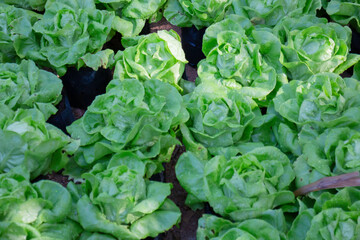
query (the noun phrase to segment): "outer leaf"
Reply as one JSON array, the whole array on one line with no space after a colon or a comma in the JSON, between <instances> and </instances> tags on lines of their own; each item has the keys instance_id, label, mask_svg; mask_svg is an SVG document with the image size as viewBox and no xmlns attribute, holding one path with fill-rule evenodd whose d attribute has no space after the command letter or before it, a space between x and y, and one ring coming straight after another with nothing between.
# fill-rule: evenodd
<instances>
[{"instance_id":1,"label":"outer leaf","mask_svg":"<svg viewBox=\"0 0 360 240\"><path fill-rule=\"evenodd\" d=\"M353 26L359 31L360 29L360 2L357 0L344 1L342 0L331 0L325 7L326 11L329 15L334 21L343 25L351 24Z\"/></svg>"},{"instance_id":2,"label":"outer leaf","mask_svg":"<svg viewBox=\"0 0 360 240\"><path fill-rule=\"evenodd\" d=\"M199 226L197 232L197 240L210 239L217 239L221 240L230 239L285 239L284 234L278 231L275 227L263 220L257 219L253 219L242 221L244 222L233 223L229 221L215 216L209 215L205 215L199 219Z\"/></svg>"}]
</instances>

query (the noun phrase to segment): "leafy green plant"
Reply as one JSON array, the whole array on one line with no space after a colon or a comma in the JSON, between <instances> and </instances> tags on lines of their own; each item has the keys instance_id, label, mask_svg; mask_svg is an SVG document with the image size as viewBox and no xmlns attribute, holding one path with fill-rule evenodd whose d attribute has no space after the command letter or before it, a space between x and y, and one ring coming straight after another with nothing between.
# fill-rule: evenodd
<instances>
[{"instance_id":1,"label":"leafy green plant","mask_svg":"<svg viewBox=\"0 0 360 240\"><path fill-rule=\"evenodd\" d=\"M85 231L80 239L91 239L91 237L100 236L104 239L142 239L149 236L155 237L160 233L167 230L179 222L181 213L177 206L167 198L170 194L171 184L144 180L145 166L140 160L137 164L133 163L131 167L120 164L115 164L104 170L104 165L96 165L93 170L83 175L85 182L79 187L69 183L68 187L72 193L73 198L75 198L78 220Z\"/></svg>"},{"instance_id":2,"label":"leafy green plant","mask_svg":"<svg viewBox=\"0 0 360 240\"><path fill-rule=\"evenodd\" d=\"M285 234L277 229L275 223L277 219L270 223L261 219L251 219L240 222L233 223L231 221L214 216L205 214L202 218L199 219L199 226L197 232L197 240L207 240L214 239L221 240L241 238L246 239L268 239L275 240L286 239ZM283 224L286 221L282 215L282 219Z\"/></svg>"},{"instance_id":3,"label":"leafy green plant","mask_svg":"<svg viewBox=\"0 0 360 240\"><path fill-rule=\"evenodd\" d=\"M315 16L316 10L321 9L321 0L316 0L304 1L298 0L294 1L284 0L276 0L272 1L260 0L233 0L231 6L227 12L231 14L236 14L247 18L256 25L262 25L273 26L277 24L280 20L286 16L299 17L305 14L311 14Z\"/></svg>"},{"instance_id":4,"label":"leafy green plant","mask_svg":"<svg viewBox=\"0 0 360 240\"><path fill-rule=\"evenodd\" d=\"M70 220L67 217L71 209L71 197L68 191L58 183L47 180L42 180L32 185L29 181L30 175L24 168L18 167L7 173L0 174L0 189L1 187L0 198L1 205L0 214L0 238L12 240L25 239L73 240L77 239L82 229L77 223Z\"/></svg>"},{"instance_id":5,"label":"leafy green plant","mask_svg":"<svg viewBox=\"0 0 360 240\"><path fill-rule=\"evenodd\" d=\"M203 27L206 27L223 19L227 10L231 4L231 0L212 0L208 1L194 0L189 1L185 0L169 0L165 6L164 16L168 21L174 25L182 27L190 27L194 25L199 29Z\"/></svg>"},{"instance_id":6,"label":"leafy green plant","mask_svg":"<svg viewBox=\"0 0 360 240\"><path fill-rule=\"evenodd\" d=\"M215 212L225 217L238 221L258 216L258 215L267 210L287 204L293 203L295 199L294 194L288 189L294 179L295 175L290 162L286 155L278 149L274 147L259 147L241 156L238 156L227 159L221 155L216 156L208 161L198 158L190 152L183 154L178 161L176 167L176 174L180 183L188 192L187 204L197 208L201 202L208 201Z\"/></svg>"},{"instance_id":7,"label":"leafy green plant","mask_svg":"<svg viewBox=\"0 0 360 240\"><path fill-rule=\"evenodd\" d=\"M286 75L282 72L282 68L279 60L281 47L280 41L272 33L265 29L261 30L255 29L247 18L235 15L230 15L223 20L210 26L206 31L203 40L202 50L207 57L198 64L198 68L199 82L218 81L230 88L238 89L239 92L256 99L259 105L267 106L272 96L276 95L276 91L282 84L287 82Z\"/></svg>"},{"instance_id":8,"label":"leafy green plant","mask_svg":"<svg viewBox=\"0 0 360 240\"><path fill-rule=\"evenodd\" d=\"M315 127L324 129L330 127L340 126L344 124L358 123L360 110L360 100L357 93L360 88L360 83L356 79L350 78L343 79L339 75L332 73L321 73L313 76L306 81L292 81L282 86L274 100L274 106L276 111L283 117L299 126L310 124Z\"/></svg>"},{"instance_id":9,"label":"leafy green plant","mask_svg":"<svg viewBox=\"0 0 360 240\"><path fill-rule=\"evenodd\" d=\"M259 123L261 116L260 111L256 103L249 97L242 94L236 89L229 89L219 83L211 81L197 85L193 92L184 96L186 107L190 114L190 119L186 123L181 125L181 130L183 137L183 142L187 149L205 158L208 153L215 155L225 149L245 142L249 140L253 129Z\"/></svg>"},{"instance_id":10,"label":"leafy green plant","mask_svg":"<svg viewBox=\"0 0 360 240\"><path fill-rule=\"evenodd\" d=\"M0 3L5 3L10 5L14 5L21 8L27 9L31 9L39 11L43 11L47 0L25 0L21 1L13 0L0 0Z\"/></svg>"},{"instance_id":11,"label":"leafy green plant","mask_svg":"<svg viewBox=\"0 0 360 240\"><path fill-rule=\"evenodd\" d=\"M114 78L121 79L134 78L143 81L151 79L157 79L169 83L178 89L182 89L178 85L183 73L187 62L184 52L181 47L180 38L174 30L166 31L162 30L148 35L131 38L123 38L122 41L123 46L127 48L123 51L119 51L115 56L116 63L115 66Z\"/></svg>"},{"instance_id":12,"label":"leafy green plant","mask_svg":"<svg viewBox=\"0 0 360 240\"><path fill-rule=\"evenodd\" d=\"M0 63L11 62L15 62L22 58L31 59L35 61L46 61L45 57L40 54L40 34L36 33L32 28L34 24L42 18L42 15L38 14L34 12L18 8L5 4L0 3Z\"/></svg>"},{"instance_id":13,"label":"leafy green plant","mask_svg":"<svg viewBox=\"0 0 360 240\"><path fill-rule=\"evenodd\" d=\"M360 143L360 134L359 129L355 130L356 129L346 128L338 128L328 129L313 139L307 138L301 142L303 142L302 150L303 154L294 162L294 168L297 178L296 183L298 188L316 181L323 177L340 175L341 174L348 173L360 170L359 159L359 154L358 147Z\"/></svg>"},{"instance_id":14,"label":"leafy green plant","mask_svg":"<svg viewBox=\"0 0 360 240\"><path fill-rule=\"evenodd\" d=\"M314 74L324 72L334 72L340 74L348 68L356 63L360 59L360 55L354 54L349 54L351 37L351 32L350 28L342 26L336 23L329 22L324 18L318 18L312 15L305 15L299 18L293 18L289 17L285 18L274 27L274 32L279 38L282 44L282 48L280 61L287 70L289 79L302 80L306 80Z\"/></svg>"},{"instance_id":15,"label":"leafy green plant","mask_svg":"<svg viewBox=\"0 0 360 240\"><path fill-rule=\"evenodd\" d=\"M359 224L358 220L359 216L359 190L354 188L346 188L334 195L327 192L320 195L313 208L308 208L302 203L302 208L299 214L294 221L288 234L288 239L293 240L327 239L357 239L360 235Z\"/></svg>"},{"instance_id":16,"label":"leafy green plant","mask_svg":"<svg viewBox=\"0 0 360 240\"><path fill-rule=\"evenodd\" d=\"M116 13L116 20L115 18L116 25L116 29L124 36L128 37L138 35L141 31L145 24L146 19L151 23L159 20L163 17L162 10L166 1L167 0L152 0L148 1L136 0L132 1L124 0L96 0L96 4L104 6L107 10L114 10Z\"/></svg>"},{"instance_id":17,"label":"leafy green plant","mask_svg":"<svg viewBox=\"0 0 360 240\"><path fill-rule=\"evenodd\" d=\"M80 148L76 153L74 159L77 165L85 169L91 168L96 162L108 160L116 153L123 151L127 151L135 153L140 159L156 159L157 171L162 170L161 162L169 161L174 148L179 142L175 137L175 132L177 127L188 119L188 114L183 103L182 97L174 87L167 83L162 82L158 80L148 80L143 83L135 79L130 79L120 80L114 79L109 83L106 93L97 97L89 107L84 116L67 128L73 138L80 139ZM69 171L76 168L70 167ZM148 173L152 175L154 171Z\"/></svg>"},{"instance_id":18,"label":"leafy green plant","mask_svg":"<svg viewBox=\"0 0 360 240\"><path fill-rule=\"evenodd\" d=\"M41 48L39 52L45 57L51 67L56 69L60 76L65 74L67 65L76 65L79 59L87 53L95 53L101 50L111 31L115 14L109 11L96 9L94 0L88 0L84 1L76 0L68 0L62 1L48 0L45 7L45 12L42 19L34 24L33 28L37 33L41 34Z\"/></svg>"},{"instance_id":19,"label":"leafy green plant","mask_svg":"<svg viewBox=\"0 0 360 240\"><path fill-rule=\"evenodd\" d=\"M53 113L54 115L57 111L57 107L53 106L60 102L61 98L61 91L63 86L61 80L56 75L38 68L33 61L29 61L23 60L20 64L10 63L6 63L0 64L0 104L4 104L13 110L22 109L30 109L34 108L38 109L43 113L46 121Z\"/></svg>"},{"instance_id":20,"label":"leafy green plant","mask_svg":"<svg viewBox=\"0 0 360 240\"><path fill-rule=\"evenodd\" d=\"M78 143L66 135L59 129L50 124L46 123L43 114L39 111L35 109L20 109L15 112L10 110L6 111L2 107L1 112L5 117L0 118L0 172L9 172L13 167L21 166L25 167L30 173L32 180L41 174L45 174L52 171L58 171L62 169L69 159L69 155L73 154L77 148Z\"/></svg>"},{"instance_id":21,"label":"leafy green plant","mask_svg":"<svg viewBox=\"0 0 360 240\"><path fill-rule=\"evenodd\" d=\"M331 19L340 24L345 25L349 24L349 23L356 28L359 33L360 29L360 1L358 0L331 0L330 2L324 1L324 7L326 11L331 18Z\"/></svg>"}]
</instances>

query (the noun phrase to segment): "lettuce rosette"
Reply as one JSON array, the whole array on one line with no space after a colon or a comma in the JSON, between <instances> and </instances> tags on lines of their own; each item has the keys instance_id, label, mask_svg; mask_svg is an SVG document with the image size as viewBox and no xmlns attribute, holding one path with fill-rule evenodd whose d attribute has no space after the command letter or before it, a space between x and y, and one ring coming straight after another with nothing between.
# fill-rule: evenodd
<instances>
[{"instance_id":1,"label":"lettuce rosette","mask_svg":"<svg viewBox=\"0 0 360 240\"><path fill-rule=\"evenodd\" d=\"M16 0L0 0L0 3L5 3L10 5L14 5L17 7L26 9L39 11L43 11L47 0L24 0L20 1Z\"/></svg>"},{"instance_id":2,"label":"lettuce rosette","mask_svg":"<svg viewBox=\"0 0 360 240\"><path fill-rule=\"evenodd\" d=\"M305 204L301 203L302 207L298 215L293 222L287 239L292 240L309 240L322 239L326 240L335 239L358 239L360 236L360 227L359 216L360 218L359 200L360 194L358 188L345 188L334 195L327 192L322 194L317 200L312 208L307 208Z\"/></svg>"},{"instance_id":3,"label":"lettuce rosette","mask_svg":"<svg viewBox=\"0 0 360 240\"><path fill-rule=\"evenodd\" d=\"M120 80L114 79L109 83L106 93L97 97L88 108L83 117L76 121L68 127L68 131L74 139L80 139L80 147L74 157L75 164L84 169L90 169L96 162L109 160L114 154L123 151L134 152L140 159L153 159L156 164L157 168L156 172L162 170L162 162L170 160L173 151L175 147L179 142L175 136L176 130L180 124L186 122L188 118L188 113L185 108L182 98L178 91L172 85L156 80L148 80L143 83L135 79L130 79ZM70 172L77 168L75 167L69 167ZM148 175L151 176L155 171L151 171Z\"/></svg>"},{"instance_id":4,"label":"lettuce rosette","mask_svg":"<svg viewBox=\"0 0 360 240\"><path fill-rule=\"evenodd\" d=\"M121 36L129 37L134 36L139 34L143 28L147 19L150 23L158 21L163 17L162 11L166 0L152 0L148 1L136 0L96 0L97 6L100 6L110 11L115 11L116 14L114 27L123 35Z\"/></svg>"},{"instance_id":5,"label":"lettuce rosette","mask_svg":"<svg viewBox=\"0 0 360 240\"><path fill-rule=\"evenodd\" d=\"M300 127L309 124L320 129L345 125L359 124L360 104L360 97L358 93L360 86L360 82L353 78L342 78L338 75L333 73L321 73L313 76L306 81L292 81L282 86L273 101L275 110L284 118Z\"/></svg>"},{"instance_id":6,"label":"lettuce rosette","mask_svg":"<svg viewBox=\"0 0 360 240\"><path fill-rule=\"evenodd\" d=\"M262 218L245 220L246 221L238 222L234 223L230 221L213 215L209 215L205 214L199 220L199 224L197 231L197 240L209 240L214 239L218 240L237 239L245 239L254 240L258 239L271 240L285 240L286 238L284 233L280 230L276 228L277 222L278 219L271 219L272 217L271 215L268 222L266 216L262 216ZM284 216L280 217L280 221L284 226L285 221Z\"/></svg>"},{"instance_id":7,"label":"lettuce rosette","mask_svg":"<svg viewBox=\"0 0 360 240\"><path fill-rule=\"evenodd\" d=\"M360 153L359 149L360 143L360 134L359 129L356 130L348 127L344 128L336 128L328 129L321 134L317 136L315 131L304 133L306 129L300 134L300 142L302 142L302 154L294 163L294 169L297 177L296 182L297 188L314 182L323 177L331 176L335 176L356 171L360 171ZM308 137L312 135L317 137ZM307 133L309 136L304 137Z\"/></svg>"},{"instance_id":8,"label":"lettuce rosette","mask_svg":"<svg viewBox=\"0 0 360 240\"><path fill-rule=\"evenodd\" d=\"M236 146L246 142L250 139L253 129L261 123L261 113L256 103L249 97L242 94L236 89L229 89L219 83L211 81L199 85L190 93L184 96L186 107L190 114L190 119L185 123L180 125L183 138L183 142L186 148L207 159L207 154L216 155L220 152L227 151L231 151L232 148L236 149Z\"/></svg>"},{"instance_id":9,"label":"lettuce rosette","mask_svg":"<svg viewBox=\"0 0 360 240\"><path fill-rule=\"evenodd\" d=\"M332 0L328 2L324 0L324 6L323 6L326 10L327 14L329 15L332 20L340 24L345 25L349 24L356 28L359 33L360 29L360 1L358 0Z\"/></svg>"},{"instance_id":10,"label":"lettuce rosette","mask_svg":"<svg viewBox=\"0 0 360 240\"><path fill-rule=\"evenodd\" d=\"M55 106L61 99L62 82L57 76L47 71L41 70L37 67L33 61L29 61L23 60L20 64L10 63L0 63L0 104L4 104L14 111L21 108L24 109L30 109L34 108L39 110L43 113L46 121L52 114L54 114L58 111Z\"/></svg>"},{"instance_id":11,"label":"lettuce rosette","mask_svg":"<svg viewBox=\"0 0 360 240\"><path fill-rule=\"evenodd\" d=\"M317 10L321 8L321 0L313 0L307 1L297 0L293 1L285 0L275 0L271 1L261 0L233 0L231 6L228 11L228 14L236 14L248 18L253 23L257 25L261 25L272 26L276 25L280 20L286 16L290 16L297 17L301 16L305 14L311 14L315 16Z\"/></svg>"},{"instance_id":12,"label":"lettuce rosette","mask_svg":"<svg viewBox=\"0 0 360 240\"><path fill-rule=\"evenodd\" d=\"M22 58L31 59L35 61L42 61L46 60L44 56L41 55L40 50L40 39L41 35L35 32L32 28L34 24L42 18L42 15L38 14L37 13L5 4L0 3L0 30L1 28L0 37L0 62L15 62Z\"/></svg>"},{"instance_id":13,"label":"lettuce rosette","mask_svg":"<svg viewBox=\"0 0 360 240\"><path fill-rule=\"evenodd\" d=\"M119 51L115 56L116 63L115 66L114 78L120 79L133 78L143 81L151 79L157 79L171 84L180 90L179 83L185 69L185 65L187 61L185 58L185 54L181 47L180 38L178 34L172 30L168 31L163 30L148 35L122 39L122 44L127 48L123 51Z\"/></svg>"},{"instance_id":14,"label":"lettuce rosette","mask_svg":"<svg viewBox=\"0 0 360 240\"><path fill-rule=\"evenodd\" d=\"M1 107L0 116L0 173L7 172L13 168L19 166L25 167L30 173L32 180L41 174L45 174L52 171L60 171L69 160L69 155L73 154L77 148L78 143L66 135L59 129L50 124L46 123L43 114L39 111L35 109L20 109L14 112L9 109L6 111Z\"/></svg>"},{"instance_id":15,"label":"lettuce rosette","mask_svg":"<svg viewBox=\"0 0 360 240\"><path fill-rule=\"evenodd\" d=\"M44 239L49 240L76 240L82 230L79 224L67 218L71 209L71 196L67 189L55 182L47 180L42 180L33 184L30 183L29 179L30 177L24 168L19 167L7 173L0 174L0 200L1 204L0 213L0 238L11 240L25 239L36 240Z\"/></svg>"},{"instance_id":16,"label":"lettuce rosette","mask_svg":"<svg viewBox=\"0 0 360 240\"><path fill-rule=\"evenodd\" d=\"M172 201L167 198L171 192L172 184L145 180L145 165L140 161L131 164L131 168L119 162L110 164L107 168L100 164L96 165L93 170L82 175L85 181L82 185L77 185L70 183L68 188L72 194L74 203L76 201L76 217L85 231L79 239L143 239L149 236L155 237L160 233L169 229L180 221L180 210Z\"/></svg>"},{"instance_id":17,"label":"lettuce rosette","mask_svg":"<svg viewBox=\"0 0 360 240\"><path fill-rule=\"evenodd\" d=\"M49 66L55 69L59 75L64 75L66 71L66 66L75 66L80 58L87 53L95 53L101 50L107 40L112 28L113 21L115 16L113 12L97 9L93 0L79 1L81 0L68 0L62 1L48 0L45 6L45 12L42 19L34 24L33 29L42 36L40 40L41 45L40 54L46 58Z\"/></svg>"},{"instance_id":18,"label":"lettuce rosette","mask_svg":"<svg viewBox=\"0 0 360 240\"><path fill-rule=\"evenodd\" d=\"M164 13L164 17L172 24L181 27L190 27L193 25L198 29L209 26L212 24L222 20L225 16L226 11L230 6L232 0L209 0L205 1L199 0L169 0L165 6Z\"/></svg>"},{"instance_id":19,"label":"lettuce rosette","mask_svg":"<svg viewBox=\"0 0 360 240\"><path fill-rule=\"evenodd\" d=\"M198 65L199 82L217 81L230 88L236 89L241 93L251 97L257 101L260 105L267 106L270 100L276 93L276 91L282 84L287 82L286 75L282 72L282 68L279 60L281 47L280 41L270 32L266 30L259 30L254 28L248 19L235 15L231 15L226 17L223 21L211 25L206 31L203 40L203 49L206 59L202 60Z\"/></svg>"},{"instance_id":20,"label":"lettuce rosette","mask_svg":"<svg viewBox=\"0 0 360 240\"><path fill-rule=\"evenodd\" d=\"M187 204L193 207L199 207L202 202L208 202L215 212L227 218L238 221L259 216L263 212L270 209L278 208L287 204L291 204L295 201L295 197L289 188L295 177L290 161L287 156L278 149L274 147L260 147L252 150L241 156L237 156L227 159L222 155L218 155L208 161L197 157L191 152L184 153L179 159L175 168L177 177L180 183L189 194L186 201Z\"/></svg>"},{"instance_id":21,"label":"lettuce rosette","mask_svg":"<svg viewBox=\"0 0 360 240\"><path fill-rule=\"evenodd\" d=\"M360 55L354 54L349 54L351 38L351 29L332 22L328 23L325 18L318 18L312 15L306 15L299 18L293 18L289 17L285 18L274 27L274 32L280 39L282 46L280 61L287 70L289 79L302 80L306 80L314 74L325 72L330 72L341 73L356 63L360 59Z\"/></svg>"}]
</instances>

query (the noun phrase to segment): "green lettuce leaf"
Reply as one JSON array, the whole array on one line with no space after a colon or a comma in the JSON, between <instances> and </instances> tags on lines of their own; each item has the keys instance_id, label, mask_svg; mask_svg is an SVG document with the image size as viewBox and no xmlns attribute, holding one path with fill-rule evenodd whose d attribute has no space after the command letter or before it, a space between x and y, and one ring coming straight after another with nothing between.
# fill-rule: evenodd
<instances>
[{"instance_id":1,"label":"green lettuce leaf","mask_svg":"<svg viewBox=\"0 0 360 240\"><path fill-rule=\"evenodd\" d=\"M344 189L335 194L335 195L328 192L321 194L315 203L314 207L302 210L294 221L288 234L288 239L291 240L333 239L356 239L360 237L359 212L359 190L355 188L344 188Z\"/></svg>"},{"instance_id":2,"label":"green lettuce leaf","mask_svg":"<svg viewBox=\"0 0 360 240\"><path fill-rule=\"evenodd\" d=\"M212 0L208 1L194 0L190 1L184 0L169 0L165 6L164 13L164 17L172 24L181 27L190 27L193 25L199 29L203 27L207 27L214 23L220 21L224 18L226 11L229 7L231 3L231 0Z\"/></svg>"},{"instance_id":3,"label":"green lettuce leaf","mask_svg":"<svg viewBox=\"0 0 360 240\"><path fill-rule=\"evenodd\" d=\"M360 88L360 82L352 78L342 79L340 76L333 73L321 73L313 76L306 82L298 81L292 81L288 84L283 85L274 99L274 106L276 111L283 117L299 126L310 124L318 128L323 128L339 126L347 124L348 125L358 123L360 110L359 108L360 104L359 97L357 93Z\"/></svg>"},{"instance_id":4,"label":"green lettuce leaf","mask_svg":"<svg viewBox=\"0 0 360 240\"><path fill-rule=\"evenodd\" d=\"M87 232L92 233L106 234L117 239L142 239L149 236L154 237L160 233L167 230L180 221L180 211L174 203L166 198L170 195L171 184L151 181L144 179L144 175L136 170L144 168L144 167L130 169L125 165L120 165L122 164L105 169L105 170L100 167L94 169L89 173L85 173L83 176L85 180L79 193L81 196L77 204L77 210L79 222Z\"/></svg>"},{"instance_id":5,"label":"green lettuce leaf","mask_svg":"<svg viewBox=\"0 0 360 240\"><path fill-rule=\"evenodd\" d=\"M294 169L297 177L296 184L298 188L316 181L323 177L332 176L348 173L360 170L359 161L358 145L360 144L360 134L359 129L343 128L338 127L327 130L313 139L300 140L302 142L302 150L303 154L294 162Z\"/></svg>"},{"instance_id":6,"label":"green lettuce leaf","mask_svg":"<svg viewBox=\"0 0 360 240\"><path fill-rule=\"evenodd\" d=\"M1 206L0 213L0 236L4 239L30 239L69 240L75 240L81 231L81 227L76 223L66 218L71 209L71 197L68 191L58 183L47 180L42 180L34 184L29 183L29 172L22 167L18 167L7 173L0 174L0 186L1 190L0 197Z\"/></svg>"},{"instance_id":7,"label":"green lettuce leaf","mask_svg":"<svg viewBox=\"0 0 360 240\"><path fill-rule=\"evenodd\" d=\"M286 76L282 71L281 65L279 60L280 56L281 44L277 37L267 30L257 30L253 28L251 22L246 18L235 15L230 15L223 20L210 26L205 33L203 41L203 48L206 58L199 63L198 68L199 82L218 81L229 88L237 89L240 92L257 100L258 104L264 106L268 106L271 97L275 96L277 90L282 84L287 82Z\"/></svg>"},{"instance_id":8,"label":"green lettuce leaf","mask_svg":"<svg viewBox=\"0 0 360 240\"><path fill-rule=\"evenodd\" d=\"M0 104L6 105L10 108L15 111L18 109L30 109L35 108L41 111L45 115L45 120L57 112L55 105L61 101L61 91L63 86L61 80L52 73L37 68L34 62L23 60L20 64L10 63L0 64Z\"/></svg>"},{"instance_id":9,"label":"green lettuce leaf","mask_svg":"<svg viewBox=\"0 0 360 240\"><path fill-rule=\"evenodd\" d=\"M217 82L210 81L199 85L188 95L184 96L186 107L190 114L190 119L185 124L181 126L181 131L183 135L183 141L186 148L196 154L201 154L203 159L207 151L214 155L222 149L249 141L253 128L256 126L261 114L257 104L251 98L240 93L234 89L229 89Z\"/></svg>"},{"instance_id":10,"label":"green lettuce leaf","mask_svg":"<svg viewBox=\"0 0 360 240\"><path fill-rule=\"evenodd\" d=\"M323 7L327 10L326 11L333 21L343 25L346 25L350 23L353 27L357 29L358 33L360 30L360 2L357 0L332 0L329 2Z\"/></svg>"},{"instance_id":11,"label":"green lettuce leaf","mask_svg":"<svg viewBox=\"0 0 360 240\"><path fill-rule=\"evenodd\" d=\"M227 159L223 156L219 155L209 160L200 159L190 152L182 155L179 159L175 168L178 179L180 183L189 194L186 203L194 208L201 206L201 203L208 201L216 213L236 221L257 217L263 212L270 209L284 205L293 203L295 199L294 195L289 189L290 184L294 181L295 175L290 162L286 155L274 147L259 147L241 156L234 157Z\"/></svg>"},{"instance_id":12,"label":"green lettuce leaf","mask_svg":"<svg viewBox=\"0 0 360 240\"><path fill-rule=\"evenodd\" d=\"M256 25L274 26L286 16L300 17L305 14L311 14L315 16L317 10L321 8L321 0L310 0L306 1L296 0L297 1L281 0L268 1L262 0L233 0L227 14L236 14L247 18Z\"/></svg>"},{"instance_id":13,"label":"green lettuce leaf","mask_svg":"<svg viewBox=\"0 0 360 240\"><path fill-rule=\"evenodd\" d=\"M0 37L0 62L15 62L19 60L24 58L29 59L36 61L43 61L47 59L40 54L40 41L41 35L35 32L32 27L38 21L42 19L42 15L38 14L34 12L14 7L9 5L2 4L0 0L0 30L1 28Z\"/></svg>"},{"instance_id":14,"label":"green lettuce leaf","mask_svg":"<svg viewBox=\"0 0 360 240\"><path fill-rule=\"evenodd\" d=\"M280 61L287 70L289 79L302 80L306 80L316 73L328 72L332 72L342 64L344 64L348 67L356 63L356 59L359 60L358 54L355 59L349 57L350 44L351 40L351 32L350 28L342 26L336 23L328 23L326 19L317 17L312 15L305 15L299 18L286 17L274 27L274 33L278 36L282 44ZM351 64L347 63L349 60ZM342 70L347 70L342 68Z\"/></svg>"},{"instance_id":15,"label":"green lettuce leaf","mask_svg":"<svg viewBox=\"0 0 360 240\"><path fill-rule=\"evenodd\" d=\"M156 22L162 19L163 15L162 13L166 0L152 0L148 1L140 0L131 0L133 1L125 0L96 0L97 6L98 7L107 9L109 11L114 11L116 15L115 20L113 23L113 28L120 33L124 37L133 37L139 34L143 28L147 19L151 23Z\"/></svg>"},{"instance_id":16,"label":"green lettuce leaf","mask_svg":"<svg viewBox=\"0 0 360 240\"><path fill-rule=\"evenodd\" d=\"M17 166L24 166L31 174L32 180L41 174L45 174L52 171L58 171L62 169L69 160L69 155L73 154L77 148L78 143L66 135L59 129L50 124L46 123L43 114L37 110L33 109L27 110L20 109L14 113L14 115L9 117L0 128L0 172L7 172Z\"/></svg>"},{"instance_id":17,"label":"green lettuce leaf","mask_svg":"<svg viewBox=\"0 0 360 240\"><path fill-rule=\"evenodd\" d=\"M274 239L286 239L285 235L282 231L277 229L274 225L261 218L257 219L251 219L240 222L236 222L234 223L228 220L211 215L204 214L199 220L197 235L198 240L212 239L216 240L239 239L247 239L251 240L260 239L266 239L270 240ZM282 215L283 222L285 222L284 216Z\"/></svg>"},{"instance_id":18,"label":"green lettuce leaf","mask_svg":"<svg viewBox=\"0 0 360 240\"><path fill-rule=\"evenodd\" d=\"M95 8L95 4L93 0L79 1L81 0L68 0L60 2L53 0L48 0L45 7L45 12L42 19L34 24L33 28L38 33L42 35L41 40L41 46L40 53L45 57L52 68L56 69L60 76L65 74L67 65L76 65L77 61L87 53L95 53L101 50L110 33L115 16L114 12L110 12L105 10L99 10Z\"/></svg>"},{"instance_id":19,"label":"green lettuce leaf","mask_svg":"<svg viewBox=\"0 0 360 240\"><path fill-rule=\"evenodd\" d=\"M47 0L24 0L20 1L16 0L0 0L0 3L5 3L10 5L14 5L18 7L28 9L32 9L38 11L43 11Z\"/></svg>"},{"instance_id":20,"label":"green lettuce leaf","mask_svg":"<svg viewBox=\"0 0 360 240\"><path fill-rule=\"evenodd\" d=\"M109 83L106 93L97 97L82 118L76 121L68 127L68 131L74 139L80 139L80 148L76 153L74 159L77 166L86 169L90 169L95 163L108 160L116 153L124 151L135 153L136 157L144 160L153 159L156 166L151 165L146 173L149 178L154 172L162 171L162 162L170 161L171 155L175 145L179 143L175 136L176 128L182 123L186 122L188 118L188 113L185 108L182 98L178 91L172 85L156 80L149 80L143 83L135 79L130 79L120 80L114 79ZM77 167L69 166L68 170L73 171Z\"/></svg>"},{"instance_id":21,"label":"green lettuce leaf","mask_svg":"<svg viewBox=\"0 0 360 240\"><path fill-rule=\"evenodd\" d=\"M157 79L169 83L178 89L181 90L178 84L183 74L187 61L180 42L180 38L174 30L168 31L163 30L156 33L132 38L123 38L122 43L126 49L117 53L115 57L116 63L115 65L114 78L122 80L122 79L133 78L143 81L151 79Z\"/></svg>"},{"instance_id":22,"label":"green lettuce leaf","mask_svg":"<svg viewBox=\"0 0 360 240\"><path fill-rule=\"evenodd\" d=\"M274 147L257 148L250 152L239 157L235 157L228 160L222 157L216 157L212 159L206 164L204 172L204 187L206 196L214 211L221 215L237 221L254 217L266 210L270 209L294 202L294 194L288 190L290 185L294 179L295 175L289 160L281 151Z\"/></svg>"}]
</instances>

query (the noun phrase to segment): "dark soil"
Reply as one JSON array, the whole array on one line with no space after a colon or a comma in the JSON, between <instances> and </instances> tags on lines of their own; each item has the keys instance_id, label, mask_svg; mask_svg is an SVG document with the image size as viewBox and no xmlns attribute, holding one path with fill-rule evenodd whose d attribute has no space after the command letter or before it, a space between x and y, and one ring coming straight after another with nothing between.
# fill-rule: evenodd
<instances>
[{"instance_id":1,"label":"dark soil","mask_svg":"<svg viewBox=\"0 0 360 240\"><path fill-rule=\"evenodd\" d=\"M61 184L62 186L66 187L67 185L70 181L66 175L62 175L62 171L58 172L56 172L50 173L46 175L37 177L37 178L32 181L35 182L42 180L49 180L54 181Z\"/></svg>"},{"instance_id":2,"label":"dark soil","mask_svg":"<svg viewBox=\"0 0 360 240\"><path fill-rule=\"evenodd\" d=\"M167 232L165 233L164 240L171 240L175 239L188 240L196 240L196 232L198 224L198 220L204 212L202 211L194 211L185 205L185 201L187 194L185 190L181 187L176 177L175 172L175 166L178 159L185 150L185 148L181 146L177 146L174 151L170 162L165 165L165 182L169 182L173 184L173 188L170 197L174 202L180 209L182 214L180 223L179 227L175 226Z\"/></svg>"}]
</instances>

